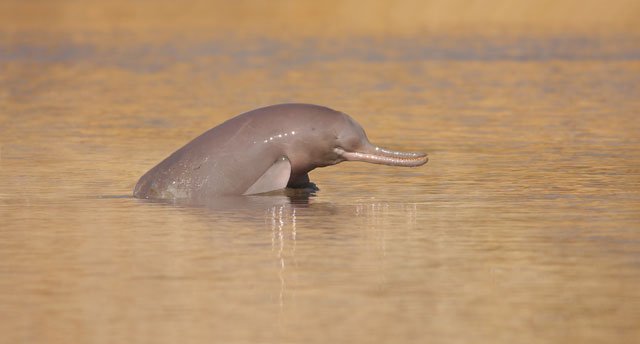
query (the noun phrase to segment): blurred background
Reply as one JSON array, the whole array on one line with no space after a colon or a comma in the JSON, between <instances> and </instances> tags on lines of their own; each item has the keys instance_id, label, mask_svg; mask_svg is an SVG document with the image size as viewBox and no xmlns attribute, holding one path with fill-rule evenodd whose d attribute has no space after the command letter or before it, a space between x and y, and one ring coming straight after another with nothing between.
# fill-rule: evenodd
<instances>
[{"instance_id":1,"label":"blurred background","mask_svg":"<svg viewBox=\"0 0 640 344\"><path fill-rule=\"evenodd\" d=\"M107 3L99 1L5 1L0 4L3 32L45 29L49 32L111 32L119 30L150 34L186 34L200 36L216 36L232 34L247 34L282 37L367 35L394 35L446 33L499 33L503 34L526 33L632 33L636 34L640 31L638 20L640 5L634 0L591 0L529 1L523 0L509 1L505 0L477 1L472 0L392 1L385 0L370 2L356 0L315 2L279 0L273 1L207 1L191 0L179 4L172 1L111 1Z\"/></svg>"}]
</instances>

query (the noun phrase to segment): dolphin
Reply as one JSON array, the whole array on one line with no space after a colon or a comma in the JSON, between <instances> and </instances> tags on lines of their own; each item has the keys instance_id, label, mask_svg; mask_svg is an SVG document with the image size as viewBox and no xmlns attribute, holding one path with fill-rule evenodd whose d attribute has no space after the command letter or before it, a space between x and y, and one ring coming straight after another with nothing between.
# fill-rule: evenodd
<instances>
[{"instance_id":1,"label":"dolphin","mask_svg":"<svg viewBox=\"0 0 640 344\"><path fill-rule=\"evenodd\" d=\"M133 191L133 197L148 199L206 201L217 197L258 194L287 188L301 188L316 187L309 181L308 172L316 168L337 164L344 161L360 161L385 165L415 167L427 163L428 157L425 153L392 151L371 144L361 126L348 115L322 106L307 104L279 104L256 109L239 115L203 133L159 163L140 178Z\"/></svg>"}]
</instances>

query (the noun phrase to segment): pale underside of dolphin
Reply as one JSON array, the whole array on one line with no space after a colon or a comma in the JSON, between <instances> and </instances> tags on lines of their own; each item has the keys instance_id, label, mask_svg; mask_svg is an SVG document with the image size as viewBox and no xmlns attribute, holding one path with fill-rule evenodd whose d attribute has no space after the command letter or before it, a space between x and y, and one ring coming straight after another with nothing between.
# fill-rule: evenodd
<instances>
[{"instance_id":1,"label":"pale underside of dolphin","mask_svg":"<svg viewBox=\"0 0 640 344\"><path fill-rule=\"evenodd\" d=\"M370 143L362 127L346 114L321 106L306 104L279 104L250 111L237 116L207 131L176 151L141 177L134 189L134 197L149 199L182 199L200 201L222 196L257 194L292 187L305 187L309 185L308 172L316 168L332 165L345 161L360 161L385 165L415 167L425 164L428 160L426 154L414 152L401 152L380 148Z\"/></svg>"}]
</instances>

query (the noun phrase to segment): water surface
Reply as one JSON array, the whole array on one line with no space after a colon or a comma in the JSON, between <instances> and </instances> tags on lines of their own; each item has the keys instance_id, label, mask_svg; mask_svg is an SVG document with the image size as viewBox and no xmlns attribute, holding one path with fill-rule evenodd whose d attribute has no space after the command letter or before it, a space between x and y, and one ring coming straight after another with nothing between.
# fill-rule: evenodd
<instances>
[{"instance_id":1,"label":"water surface","mask_svg":"<svg viewBox=\"0 0 640 344\"><path fill-rule=\"evenodd\" d=\"M20 31L4 34L0 49L0 330L6 343L131 342L175 343L346 342L446 343L581 342L629 343L640 339L640 157L640 46L633 36L564 34L528 36L454 35L412 35L285 38L262 36L188 38L170 35L150 40L126 32L69 34ZM310 174L321 190L313 196L281 195L251 197L220 206L196 207L136 200L129 196L137 179L156 163L200 133L234 115L264 105L290 101L322 104L348 113L363 125L373 143L398 150L424 150L431 156L428 164L415 170L346 162Z\"/></svg>"}]
</instances>

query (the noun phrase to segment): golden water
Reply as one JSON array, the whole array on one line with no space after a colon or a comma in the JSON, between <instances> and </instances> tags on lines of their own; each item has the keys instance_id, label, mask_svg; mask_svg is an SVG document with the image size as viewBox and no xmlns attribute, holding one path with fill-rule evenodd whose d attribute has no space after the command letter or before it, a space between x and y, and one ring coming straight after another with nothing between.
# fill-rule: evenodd
<instances>
[{"instance_id":1,"label":"golden water","mask_svg":"<svg viewBox=\"0 0 640 344\"><path fill-rule=\"evenodd\" d=\"M6 2L0 39L0 334L1 343L236 343L291 342L302 343L507 343L530 342L585 343L633 343L640 339L640 44L635 34L622 31L592 34L587 31L497 34L450 31L446 23L424 33L401 20L385 17L395 31L365 18L350 26L343 20L354 8L343 9L338 26L325 32L309 7L311 21L298 19L302 32L280 27L283 16L264 20L270 25L259 33L256 12L236 4L233 13L249 32L226 34L233 21L218 13L210 24L198 9L165 24L173 8L138 3L133 9L81 7L68 0L63 7ZM310 197L257 196L214 207L199 208L143 201L129 197L136 180L149 168L200 133L234 115L264 105L292 101L322 104L348 113L361 123L374 143L394 149L427 151L431 162L415 170L350 162L314 171L310 177L322 190ZM542 27L541 23L524 8L523 22ZM628 11L602 8L621 15L621 25L630 23ZM291 4L288 15L303 16L305 10ZM597 22L598 15L580 13L576 17ZM466 14L471 20L486 13L477 10ZM317 15L329 23L328 10Z\"/></svg>"}]
</instances>

